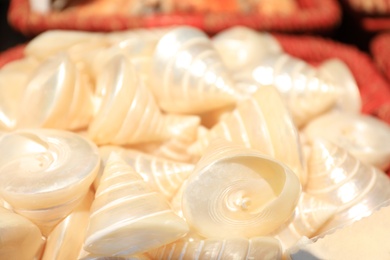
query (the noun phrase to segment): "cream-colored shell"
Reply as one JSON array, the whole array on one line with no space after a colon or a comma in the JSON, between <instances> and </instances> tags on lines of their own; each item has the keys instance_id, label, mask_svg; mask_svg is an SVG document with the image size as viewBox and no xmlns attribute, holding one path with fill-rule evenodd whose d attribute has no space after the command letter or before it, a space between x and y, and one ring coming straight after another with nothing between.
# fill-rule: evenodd
<instances>
[{"instance_id":1,"label":"cream-colored shell","mask_svg":"<svg viewBox=\"0 0 390 260\"><path fill-rule=\"evenodd\" d=\"M168 202L160 193L153 191L137 172L130 166L117 154L111 153L104 171L99 187L96 192L95 197L91 209L90 220L84 244L84 250L96 255L109 256L129 256L147 251L161 246L174 241L185 235L189 230L185 221L178 216L172 211Z\"/></svg>"},{"instance_id":2,"label":"cream-colored shell","mask_svg":"<svg viewBox=\"0 0 390 260\"><path fill-rule=\"evenodd\" d=\"M182 196L182 209L184 217L192 228L202 236L208 238L212 237L225 238L232 235L249 238L251 237L267 235L286 223L293 213L301 192L301 186L298 178L290 169L283 164L255 150L231 143L219 138L209 148L196 165L194 171L186 181Z\"/></svg>"},{"instance_id":3,"label":"cream-colored shell","mask_svg":"<svg viewBox=\"0 0 390 260\"><path fill-rule=\"evenodd\" d=\"M85 195L97 174L100 160L97 147L91 142L75 133L52 129L25 129L12 132L5 135L0 139L0 147L6 147L0 151L0 196L10 204L14 211L28 218L39 226L43 234L47 235L53 227L71 212Z\"/></svg>"},{"instance_id":4,"label":"cream-colored shell","mask_svg":"<svg viewBox=\"0 0 390 260\"><path fill-rule=\"evenodd\" d=\"M196 114L208 111L234 103L236 99L234 88L234 83L227 69L212 44L210 39L205 33L198 29L186 26L182 26L171 30L161 38L156 47L153 59L151 76L153 80L152 88L157 101L162 110L175 113L185 113Z\"/></svg>"}]
</instances>

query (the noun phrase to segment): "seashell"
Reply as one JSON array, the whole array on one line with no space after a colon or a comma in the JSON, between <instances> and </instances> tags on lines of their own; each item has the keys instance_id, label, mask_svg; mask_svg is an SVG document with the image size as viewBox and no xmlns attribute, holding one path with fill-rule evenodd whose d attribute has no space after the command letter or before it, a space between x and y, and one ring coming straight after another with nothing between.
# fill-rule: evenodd
<instances>
[{"instance_id":1,"label":"seashell","mask_svg":"<svg viewBox=\"0 0 390 260\"><path fill-rule=\"evenodd\" d=\"M279 241L271 237L254 237L249 239L243 238L223 238L219 239L215 238L211 238L202 240L190 241L184 241L180 240L171 244L162 247L149 253L153 259L164 259L168 260L179 259L190 259L194 260L207 259L243 259L247 260L252 259L262 259L273 260L282 259L282 250Z\"/></svg>"},{"instance_id":2,"label":"seashell","mask_svg":"<svg viewBox=\"0 0 390 260\"><path fill-rule=\"evenodd\" d=\"M128 256L141 253L174 241L182 237L189 231L186 222L178 216L174 214L165 198L157 192L151 190L148 185L137 172L115 153L111 153L106 165L100 184L96 192L94 200L91 209L90 220L84 244L84 250L96 255L111 256Z\"/></svg>"},{"instance_id":3,"label":"seashell","mask_svg":"<svg viewBox=\"0 0 390 260\"><path fill-rule=\"evenodd\" d=\"M69 129L76 129L86 127L89 122L93 112L92 101L92 91L88 81L78 71L67 55L63 54L59 54L41 64L34 73L26 85L24 93L21 99L21 105L17 125L18 128L34 128L39 127Z\"/></svg>"},{"instance_id":4,"label":"seashell","mask_svg":"<svg viewBox=\"0 0 390 260\"><path fill-rule=\"evenodd\" d=\"M115 152L138 173L141 175L145 182L147 182L152 189L161 193L169 199L175 194L184 181L192 172L194 168L193 164L182 163L170 160L167 160L156 156L143 153L136 150L123 148L114 146L103 146L98 149L105 165L107 158L111 152ZM97 176L94 184L97 189L100 182L100 176Z\"/></svg>"},{"instance_id":5,"label":"seashell","mask_svg":"<svg viewBox=\"0 0 390 260\"><path fill-rule=\"evenodd\" d=\"M0 151L0 197L7 201L15 212L26 217L39 226L43 234L47 235L53 227L72 211L86 194L98 171L100 158L96 146L91 142L74 133L51 129L23 129L4 135L0 140L0 147L7 148Z\"/></svg>"},{"instance_id":6,"label":"seashell","mask_svg":"<svg viewBox=\"0 0 390 260\"><path fill-rule=\"evenodd\" d=\"M285 227L282 228L275 233L274 237L278 239L281 243L283 249L285 250L291 247L297 243L302 237L312 237L323 224L324 224L333 216L337 209L335 205L329 203L321 200L315 197L304 192L302 192L301 196L290 223Z\"/></svg>"},{"instance_id":7,"label":"seashell","mask_svg":"<svg viewBox=\"0 0 390 260\"><path fill-rule=\"evenodd\" d=\"M95 103L97 111L92 121L89 126L88 131L90 138L98 144L115 144L119 145L140 143L166 140L178 135L190 125L197 127L200 120L198 116L187 116L162 114L154 99L153 95L145 85L140 81L132 64L126 56L116 56L107 64L107 68L98 80Z\"/></svg>"},{"instance_id":8,"label":"seashell","mask_svg":"<svg viewBox=\"0 0 390 260\"><path fill-rule=\"evenodd\" d=\"M231 104L234 104L237 98L234 89L234 83L220 57L214 48L210 39L206 34L198 29L186 26L182 26L174 29L163 36L157 44L153 59L151 76L153 80L152 88L158 104L165 111L175 113L181 113L198 114Z\"/></svg>"},{"instance_id":9,"label":"seashell","mask_svg":"<svg viewBox=\"0 0 390 260\"><path fill-rule=\"evenodd\" d=\"M258 150L288 165L299 177L303 186L307 180L305 165L303 160L302 149L300 145L298 132L278 92L270 86L261 88L249 98L238 103L236 109L229 115L224 116L219 123L212 127L208 133L198 139L194 144L190 146L188 152L191 154L202 154L213 139L220 137L225 138L226 140Z\"/></svg>"},{"instance_id":10,"label":"seashell","mask_svg":"<svg viewBox=\"0 0 390 260\"><path fill-rule=\"evenodd\" d=\"M47 238L44 254L41 259L44 260L50 260L54 259L59 260L74 260L78 259L79 253L82 247L85 233L89 220L89 210L95 195L91 189L85 197L75 209L63 220L54 228Z\"/></svg>"},{"instance_id":11,"label":"seashell","mask_svg":"<svg viewBox=\"0 0 390 260\"><path fill-rule=\"evenodd\" d=\"M315 68L304 61L293 57L285 53L271 53L264 57L256 64L252 64L242 69L236 73L234 77L237 82L237 87L241 93L246 91L248 96L262 86L273 85L281 93L286 105L290 111L296 125L300 127L313 118L331 109L336 103L339 98L341 89L331 80L334 78L327 78L325 73L321 73Z\"/></svg>"},{"instance_id":12,"label":"seashell","mask_svg":"<svg viewBox=\"0 0 390 260\"><path fill-rule=\"evenodd\" d=\"M256 236L261 236L269 234L281 226L290 218L299 199L301 188L299 180L293 172L283 164L254 150L230 143L222 139L217 139L209 148L196 165L194 171L187 180L182 194L182 207L183 215L189 225L200 235L206 237L226 238L232 235L249 238Z\"/></svg>"},{"instance_id":13,"label":"seashell","mask_svg":"<svg viewBox=\"0 0 390 260\"><path fill-rule=\"evenodd\" d=\"M145 254L138 254L126 257L112 256L101 256L90 254L87 252L83 251L81 255L79 256L78 260L153 260Z\"/></svg>"},{"instance_id":14,"label":"seashell","mask_svg":"<svg viewBox=\"0 0 390 260\"><path fill-rule=\"evenodd\" d=\"M39 259L45 243L42 235L38 227L26 218L6 209L0 207L0 230L1 234L0 245L0 253L1 259L15 259L22 260Z\"/></svg>"},{"instance_id":15,"label":"seashell","mask_svg":"<svg viewBox=\"0 0 390 260\"><path fill-rule=\"evenodd\" d=\"M222 59L225 65L232 71L238 71L244 67L257 62L270 53L282 53L283 49L275 38L270 33L257 31L243 26L236 26L224 30L212 37L212 43Z\"/></svg>"},{"instance_id":16,"label":"seashell","mask_svg":"<svg viewBox=\"0 0 390 260\"><path fill-rule=\"evenodd\" d=\"M390 180L386 174L378 169L362 162L350 154L344 149L326 140L314 140L309 162L309 176L306 188L306 192L326 202L333 204L338 207L335 214L318 232L320 233L340 225L344 225L357 219L371 214L375 207L384 201L390 199Z\"/></svg>"},{"instance_id":17,"label":"seashell","mask_svg":"<svg viewBox=\"0 0 390 260\"><path fill-rule=\"evenodd\" d=\"M325 139L342 147L359 160L365 163L370 164L383 170L386 170L390 165L390 146L383 144L390 144L390 126L378 119L372 116L360 114L333 112L321 116L309 122L302 131L310 142L317 138Z\"/></svg>"}]
</instances>

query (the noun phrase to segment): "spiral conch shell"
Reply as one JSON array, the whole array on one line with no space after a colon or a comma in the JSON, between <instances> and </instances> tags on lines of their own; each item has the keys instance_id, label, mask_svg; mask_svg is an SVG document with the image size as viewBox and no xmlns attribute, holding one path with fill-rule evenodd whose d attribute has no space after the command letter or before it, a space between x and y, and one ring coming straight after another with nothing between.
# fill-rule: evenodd
<instances>
[{"instance_id":1,"label":"spiral conch shell","mask_svg":"<svg viewBox=\"0 0 390 260\"><path fill-rule=\"evenodd\" d=\"M319 232L325 231L337 226L346 224L357 219L371 214L376 207L383 202L390 199L390 179L381 171L377 168L363 163L359 160L351 155L344 149L326 140L317 140L313 143L309 163L309 178L305 191L321 200L326 201L337 206L337 210L332 218L323 226Z\"/></svg>"},{"instance_id":2,"label":"spiral conch shell","mask_svg":"<svg viewBox=\"0 0 390 260\"><path fill-rule=\"evenodd\" d=\"M298 132L279 94L276 89L270 86L266 86L259 89L249 98L238 103L236 109L232 112L224 116L219 123L212 127L208 133L198 139L188 150L190 154L202 154L209 144L216 138L220 137L238 144L242 144L246 147L255 149L275 158L288 165L299 177L302 185L305 185L307 177L302 149L300 144Z\"/></svg>"},{"instance_id":3,"label":"spiral conch shell","mask_svg":"<svg viewBox=\"0 0 390 260\"><path fill-rule=\"evenodd\" d=\"M333 112L321 116L309 122L302 131L310 142L318 137L336 143L361 161L379 168L385 171L390 165L390 145L385 145L390 143L390 126L376 118L368 115L347 113Z\"/></svg>"},{"instance_id":4,"label":"spiral conch shell","mask_svg":"<svg viewBox=\"0 0 390 260\"><path fill-rule=\"evenodd\" d=\"M291 216L300 196L301 186L298 178L289 168L257 151L219 139L218 138L209 148L196 165L194 171L187 180L182 195L182 207L183 215L191 227L202 236L207 237L225 238L234 234L240 237L250 237L267 235L285 223Z\"/></svg>"},{"instance_id":5,"label":"spiral conch shell","mask_svg":"<svg viewBox=\"0 0 390 260\"><path fill-rule=\"evenodd\" d=\"M248 260L252 259L279 260L282 256L282 251L280 243L275 238L269 237L254 237L250 239L242 238L231 238L221 239L211 238L203 240L187 241L182 241L180 240L147 253L154 259L164 259L168 260L181 259L202 260L203 259L224 259L228 260L239 259Z\"/></svg>"},{"instance_id":6,"label":"spiral conch shell","mask_svg":"<svg viewBox=\"0 0 390 260\"><path fill-rule=\"evenodd\" d=\"M109 158L104 171L99 187L96 192L94 201L91 208L90 220L84 245L84 250L94 254L106 256L129 256L135 254L141 253L174 241L185 235L189 230L186 222L172 211L169 204L162 195L157 192L152 191L140 175L121 159L119 155L112 153Z\"/></svg>"},{"instance_id":7,"label":"spiral conch shell","mask_svg":"<svg viewBox=\"0 0 390 260\"><path fill-rule=\"evenodd\" d=\"M0 156L0 196L8 202L14 211L28 218L39 226L43 234L47 235L53 227L72 211L86 194L98 171L100 159L96 146L91 142L74 133L51 129L26 129L12 132L1 137L0 142L1 151Z\"/></svg>"},{"instance_id":8,"label":"spiral conch shell","mask_svg":"<svg viewBox=\"0 0 390 260\"><path fill-rule=\"evenodd\" d=\"M99 152L104 162L106 162L111 152L114 152L121 156L121 158L137 172L141 175L145 182L154 190L159 192L169 200L181 186L184 181L192 172L194 168L193 164L184 163L168 160L131 149L127 149L115 146L103 146L99 148ZM100 176L98 176L95 181L94 186L98 187L100 180Z\"/></svg>"},{"instance_id":9,"label":"spiral conch shell","mask_svg":"<svg viewBox=\"0 0 390 260\"><path fill-rule=\"evenodd\" d=\"M214 48L209 37L200 30L185 26L173 29L163 36L157 44L153 60L152 71L151 75L154 80L152 87L158 103L162 110L174 113L186 113L197 114L208 111L234 103L236 99L234 88L234 83L220 57Z\"/></svg>"},{"instance_id":10,"label":"spiral conch shell","mask_svg":"<svg viewBox=\"0 0 390 260\"><path fill-rule=\"evenodd\" d=\"M114 144L121 145L166 140L180 133L184 129L191 125L196 128L198 127L200 120L198 116L184 116L168 114L162 114L154 99L153 95L147 87L140 81L130 60L125 55L119 55L113 57L107 64L106 69L98 80L96 94L96 103L97 111L88 129L89 136L98 144Z\"/></svg>"}]
</instances>

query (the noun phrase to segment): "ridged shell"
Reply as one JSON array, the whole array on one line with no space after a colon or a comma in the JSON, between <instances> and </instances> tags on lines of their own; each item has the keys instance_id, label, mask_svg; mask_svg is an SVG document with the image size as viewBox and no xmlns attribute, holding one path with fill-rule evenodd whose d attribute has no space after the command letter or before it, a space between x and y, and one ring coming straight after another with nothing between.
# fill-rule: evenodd
<instances>
[{"instance_id":1,"label":"ridged shell","mask_svg":"<svg viewBox=\"0 0 390 260\"><path fill-rule=\"evenodd\" d=\"M39 259L41 253L44 246L44 239L38 227L28 219L13 212L0 207L0 229L1 233L0 246L0 255L1 259L13 259L24 260Z\"/></svg>"},{"instance_id":2,"label":"ridged shell","mask_svg":"<svg viewBox=\"0 0 390 260\"><path fill-rule=\"evenodd\" d=\"M77 260L84 241L84 237L89 220L89 210L94 198L94 193L90 190L80 204L63 220L54 228L47 238L44 253L41 259L44 260Z\"/></svg>"},{"instance_id":3,"label":"ridged shell","mask_svg":"<svg viewBox=\"0 0 390 260\"><path fill-rule=\"evenodd\" d=\"M69 129L79 129L87 126L91 118L93 112L92 99L92 87L84 76L78 70L66 54L59 54L41 63L32 75L25 88L21 102L20 112L17 124L17 128L32 128L39 127Z\"/></svg>"},{"instance_id":4,"label":"ridged shell","mask_svg":"<svg viewBox=\"0 0 390 260\"><path fill-rule=\"evenodd\" d=\"M320 233L337 226L346 224L357 219L370 214L382 202L390 199L390 179L385 173L374 167L363 163L359 160L351 155L344 149L336 145L324 140L316 140L313 144L309 162L309 176L306 188L306 192L324 201L328 202L337 206L337 211L333 217L321 228Z\"/></svg>"},{"instance_id":5,"label":"ridged shell","mask_svg":"<svg viewBox=\"0 0 390 260\"><path fill-rule=\"evenodd\" d=\"M99 169L100 158L97 147L91 142L74 133L51 129L27 129L12 132L3 136L0 140L0 147L6 148L0 150L0 197L4 198L12 207L14 211L30 219L40 227L45 236L52 228L73 210L88 191Z\"/></svg>"},{"instance_id":6,"label":"ridged shell","mask_svg":"<svg viewBox=\"0 0 390 260\"><path fill-rule=\"evenodd\" d=\"M321 75L318 70L302 60L293 57L285 53L281 53L273 54L271 53L264 57L255 64L250 65L234 74L237 82L237 87L240 91L249 95L254 91L261 86L273 85L281 94L297 126L301 126L314 117L330 109L335 105L340 95L340 90L331 79L325 78L323 72Z\"/></svg>"},{"instance_id":7,"label":"ridged shell","mask_svg":"<svg viewBox=\"0 0 390 260\"><path fill-rule=\"evenodd\" d=\"M276 238L280 241L284 250L285 250L296 244L302 237L312 237L323 224L327 221L333 216L337 209L335 205L329 203L321 200L315 197L304 192L302 192L301 196L290 223L285 227L278 231L274 236Z\"/></svg>"},{"instance_id":8,"label":"ridged shell","mask_svg":"<svg viewBox=\"0 0 390 260\"><path fill-rule=\"evenodd\" d=\"M83 251L82 253L77 260L154 260L145 254L138 254L130 256L125 257L115 256L101 256L90 254L87 252Z\"/></svg>"},{"instance_id":9,"label":"ridged shell","mask_svg":"<svg viewBox=\"0 0 390 260\"><path fill-rule=\"evenodd\" d=\"M174 241L185 235L189 230L185 221L172 212L169 204L163 196L157 192L151 190L148 185L137 172L133 169L116 154L112 153L109 158L104 171L99 187L96 192L95 199L92 204L89 224L84 245L84 250L94 254L105 256L129 256L153 249Z\"/></svg>"},{"instance_id":10,"label":"ridged shell","mask_svg":"<svg viewBox=\"0 0 390 260\"><path fill-rule=\"evenodd\" d=\"M209 148L196 165L194 171L187 180L182 194L182 208L184 217L192 228L202 236L208 238L212 237L225 238L232 235L249 238L251 237L267 235L281 226L290 218L299 199L301 188L299 180L295 174L283 164L264 155L258 151L228 142L222 139L217 139Z\"/></svg>"},{"instance_id":11,"label":"ridged shell","mask_svg":"<svg viewBox=\"0 0 390 260\"><path fill-rule=\"evenodd\" d=\"M363 162L385 170L390 166L390 145L385 145L390 143L390 126L387 124L372 116L360 114L334 112L332 113L328 113L317 118L308 123L302 131L310 142L316 138L322 138L337 144L345 149L351 154Z\"/></svg>"},{"instance_id":12,"label":"ridged shell","mask_svg":"<svg viewBox=\"0 0 390 260\"><path fill-rule=\"evenodd\" d=\"M225 139L244 146L258 150L277 159L286 164L298 175L303 186L305 184L307 176L302 151L300 144L298 132L278 92L270 86L261 88L248 99L242 101L237 104L237 108L231 113L226 115L206 134L198 139L188 150L190 154L202 154L213 139L221 137Z\"/></svg>"},{"instance_id":13,"label":"ridged shell","mask_svg":"<svg viewBox=\"0 0 390 260\"><path fill-rule=\"evenodd\" d=\"M181 133L182 129L186 129L190 124L197 128L200 120L198 116L182 116L178 115L162 114L154 99L153 95L147 87L140 81L134 68L130 60L126 56L120 55L113 57L107 65L105 70L98 79L96 90L96 107L97 111L88 129L89 136L98 144L114 144L121 145L166 140Z\"/></svg>"},{"instance_id":14,"label":"ridged shell","mask_svg":"<svg viewBox=\"0 0 390 260\"><path fill-rule=\"evenodd\" d=\"M153 78L153 82L152 87L158 103L162 110L175 113L187 113L196 114L208 111L234 103L236 99L234 88L234 83L219 55L213 47L210 39L204 32L192 27L183 26L174 29L163 36L157 45L153 60L151 77Z\"/></svg>"},{"instance_id":15,"label":"ridged shell","mask_svg":"<svg viewBox=\"0 0 390 260\"><path fill-rule=\"evenodd\" d=\"M150 187L156 191L160 192L169 199L175 194L184 181L192 172L194 168L193 164L182 163L170 160L167 160L156 156L143 153L136 150L112 146L103 146L98 149L105 165L105 163L108 157L111 152L115 152L121 156L124 161L132 167L135 171L141 175L144 181L148 183ZM100 180L100 176L97 176L94 185L98 187Z\"/></svg>"},{"instance_id":16,"label":"ridged shell","mask_svg":"<svg viewBox=\"0 0 390 260\"><path fill-rule=\"evenodd\" d=\"M280 53L284 51L276 39L269 33L261 32L242 26L236 26L224 30L212 37L212 41L213 45L221 57L225 65L232 71L236 71L241 69L244 67L257 62L270 53Z\"/></svg>"},{"instance_id":17,"label":"ridged shell","mask_svg":"<svg viewBox=\"0 0 390 260\"><path fill-rule=\"evenodd\" d=\"M253 259L276 260L282 259L282 251L280 243L275 239L271 237L254 237L249 239L242 238L210 239L190 241L179 241L162 247L149 253L153 259L160 260L189 259L193 260L212 259L221 259L232 260L237 259L248 260Z\"/></svg>"}]
</instances>

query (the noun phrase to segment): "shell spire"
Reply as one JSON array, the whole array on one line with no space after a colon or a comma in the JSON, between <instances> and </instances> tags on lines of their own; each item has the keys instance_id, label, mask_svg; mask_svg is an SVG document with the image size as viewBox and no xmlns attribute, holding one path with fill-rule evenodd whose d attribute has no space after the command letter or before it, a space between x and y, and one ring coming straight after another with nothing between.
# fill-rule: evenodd
<instances>
[{"instance_id":1,"label":"shell spire","mask_svg":"<svg viewBox=\"0 0 390 260\"><path fill-rule=\"evenodd\" d=\"M174 113L187 113L196 114L208 111L234 103L236 99L234 88L234 83L220 57L214 48L209 37L204 33L198 29L186 26L182 26L174 29L164 35L157 44L154 55L151 75L154 80L152 87L158 103L162 110Z\"/></svg>"},{"instance_id":2,"label":"shell spire","mask_svg":"<svg viewBox=\"0 0 390 260\"><path fill-rule=\"evenodd\" d=\"M165 244L170 243L184 236L189 230L185 221L175 214L174 214L165 198L157 192L152 191L142 177L117 154L112 153L109 158L91 208L90 220L84 244L84 250L93 254L107 256L128 256L136 254L159 247Z\"/></svg>"}]
</instances>

